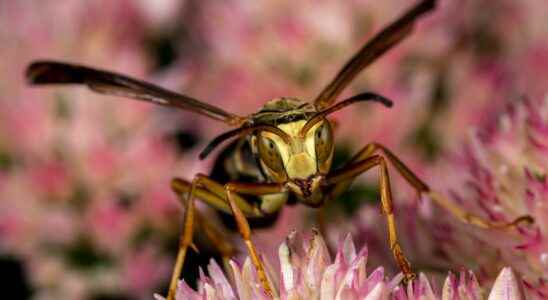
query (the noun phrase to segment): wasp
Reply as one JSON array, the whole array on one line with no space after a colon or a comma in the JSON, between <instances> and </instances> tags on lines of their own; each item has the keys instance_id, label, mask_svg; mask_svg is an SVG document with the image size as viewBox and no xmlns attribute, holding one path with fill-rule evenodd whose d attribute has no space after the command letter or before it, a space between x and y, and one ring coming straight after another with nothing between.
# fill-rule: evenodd
<instances>
[{"instance_id":1,"label":"wasp","mask_svg":"<svg viewBox=\"0 0 548 300\"><path fill-rule=\"evenodd\" d=\"M183 227L178 252L172 274L167 299L173 300L178 281L188 248L195 248L193 241L194 226L202 226L206 235L225 258L231 257L235 251L220 233L195 210L195 198L229 215L233 218L244 241L264 290L268 295L275 296L264 269L263 264L251 239L250 221L266 219L280 211L290 200L312 207L319 207L328 201L333 201L347 189L356 177L375 167L379 170L379 181L382 212L386 217L389 245L395 260L408 281L413 279L415 275L398 242L389 174L387 165L391 164L395 169L419 194L428 194L432 200L464 222L485 228L507 228L523 221L532 222L531 216L522 216L510 223L497 223L488 221L464 211L440 194L433 191L420 179L391 151L379 143L368 143L343 166L335 170L331 169L335 145L332 122L326 117L352 104L369 101L392 107L392 101L381 95L371 92L365 92L338 102L338 97L354 78L365 68L409 35L418 19L435 8L436 0L423 0L416 4L363 45L340 70L332 80L312 101L283 97L270 100L256 113L246 116L239 116L186 95L167 90L156 85L111 72L74 64L51 61L37 61L29 65L26 72L27 81L32 85L55 84L78 84L85 85L95 92L135 99L194 112L224 123L235 128L214 138L200 154L199 158L204 159L218 146L229 139L233 141L222 150L216 161L212 175L198 174L190 181L179 178L172 179L171 188L180 198L185 207Z\"/></svg>"}]
</instances>

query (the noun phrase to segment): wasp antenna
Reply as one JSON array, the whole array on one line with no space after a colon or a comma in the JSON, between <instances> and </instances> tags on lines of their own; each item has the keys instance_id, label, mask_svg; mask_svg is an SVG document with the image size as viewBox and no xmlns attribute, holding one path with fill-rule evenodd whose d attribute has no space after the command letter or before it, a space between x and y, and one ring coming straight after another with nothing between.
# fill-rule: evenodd
<instances>
[{"instance_id":1,"label":"wasp antenna","mask_svg":"<svg viewBox=\"0 0 548 300\"><path fill-rule=\"evenodd\" d=\"M241 127L236 129L225 132L219 135L212 140L202 151L199 155L199 159L202 160L206 158L212 151L224 141L233 137L238 136L245 132L249 130L249 128Z\"/></svg>"},{"instance_id":2,"label":"wasp antenna","mask_svg":"<svg viewBox=\"0 0 548 300\"><path fill-rule=\"evenodd\" d=\"M351 104L356 102L367 101L371 101L378 102L384 105L389 108L393 106L393 101L381 95L371 92L366 92L359 94L345 100L341 102L336 105L332 106L332 108L338 107L337 109L332 111L332 112ZM339 105L344 103L347 102L346 104L339 107ZM331 108L326 109L330 111Z\"/></svg>"},{"instance_id":3,"label":"wasp antenna","mask_svg":"<svg viewBox=\"0 0 548 300\"><path fill-rule=\"evenodd\" d=\"M301 132L303 134L305 133L317 123L328 115L341 109L352 104L359 102L371 101L380 103L389 108L393 106L393 101L381 95L371 92L364 92L344 100L328 108L317 113L302 127Z\"/></svg>"},{"instance_id":4,"label":"wasp antenna","mask_svg":"<svg viewBox=\"0 0 548 300\"><path fill-rule=\"evenodd\" d=\"M246 134L256 131L262 131L260 130L271 132L277 135L284 140L287 144L291 144L291 137L286 133L275 126L264 124L256 124L258 125L247 126L238 128L224 133L214 138L199 155L199 159L202 160L206 158L216 147L226 140L236 136L240 136Z\"/></svg>"}]
</instances>

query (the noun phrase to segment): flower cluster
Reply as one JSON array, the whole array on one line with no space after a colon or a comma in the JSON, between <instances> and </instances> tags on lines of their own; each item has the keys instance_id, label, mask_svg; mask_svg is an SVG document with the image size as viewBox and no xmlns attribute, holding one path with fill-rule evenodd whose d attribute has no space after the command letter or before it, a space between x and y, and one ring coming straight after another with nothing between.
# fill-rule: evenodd
<instances>
[{"instance_id":1,"label":"flower cluster","mask_svg":"<svg viewBox=\"0 0 548 300\"><path fill-rule=\"evenodd\" d=\"M548 207L546 203L548 196L548 187L546 179L548 160L548 98L542 99L524 99L508 104L502 112L498 114L477 130L470 133L469 140L460 152L456 153L445 168L455 170L450 177L444 177L441 181L453 200L468 211L476 213L493 222L509 222L521 215L530 215L536 222L531 226L521 226L504 231L496 230L481 230L454 222L452 226L456 232L448 234L446 240L448 248L454 247L457 252L479 241L484 249L495 249L493 255L484 261L476 260L487 271L495 266L506 265L511 266L520 273L527 288L533 291L540 299L548 295L547 277L548 271ZM466 245L461 236L473 236L472 243Z\"/></svg>"},{"instance_id":2,"label":"flower cluster","mask_svg":"<svg viewBox=\"0 0 548 300\"><path fill-rule=\"evenodd\" d=\"M441 291L434 291L426 275L421 273L418 278L404 286L399 284L404 275L399 274L391 279L387 278L381 266L367 273L367 247L358 251L349 235L340 244L333 261L322 237L316 234L301 248L293 233L279 248L279 256L280 268L275 271L267 264L271 284L275 287L274 298L292 300L343 300L362 299L367 300L394 299L398 300L473 299L482 299L487 289L480 286L473 273L462 271L458 277L450 273L446 278ZM242 266L231 260L228 279L216 262L212 260L208 268L208 277L202 271L197 290L192 290L185 281L180 282L176 295L176 300L227 300L232 299L249 300L253 299L268 300L273 299L264 292L251 262L248 258ZM503 268L489 293L488 299L524 299L522 287L510 268ZM162 296L156 295L156 300L164 300Z\"/></svg>"}]
</instances>

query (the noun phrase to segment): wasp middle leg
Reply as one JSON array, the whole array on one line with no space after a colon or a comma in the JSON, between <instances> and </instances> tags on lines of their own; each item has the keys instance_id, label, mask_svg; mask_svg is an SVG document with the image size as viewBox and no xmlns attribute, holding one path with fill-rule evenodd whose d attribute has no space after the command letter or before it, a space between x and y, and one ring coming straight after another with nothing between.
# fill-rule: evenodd
<instances>
[{"instance_id":1,"label":"wasp middle leg","mask_svg":"<svg viewBox=\"0 0 548 300\"><path fill-rule=\"evenodd\" d=\"M396 235L393 217L391 214L393 208L392 206L390 186L387 168L385 161L389 161L395 168L398 172L411 186L415 188L419 196L423 193L427 194L430 199L448 211L460 220L465 223L488 229L507 229L515 226L522 222L529 223L533 222L532 217L527 215L521 216L510 222L493 222L467 212L463 209L452 202L441 194L433 191L394 154L389 149L378 143L370 143L364 147L341 169L328 175L328 184L332 184L332 188L327 196L327 200L335 199L345 191L346 191L358 175L376 165L379 165L381 169L381 199L383 207L383 211L387 217L391 247L402 271L406 273L404 269L409 266L404 257L397 243L394 249L391 242L396 240ZM405 274L408 279L414 276ZM381 152L382 156L374 153ZM385 182L383 187L383 179Z\"/></svg>"},{"instance_id":2,"label":"wasp middle leg","mask_svg":"<svg viewBox=\"0 0 548 300\"><path fill-rule=\"evenodd\" d=\"M510 222L495 222L487 220L466 211L451 201L441 194L432 190L393 153L389 149L382 145L376 142L365 145L349 162L349 164L365 159L379 152L393 165L398 172L417 192L419 196L424 193L433 201L453 215L462 222L487 229L509 229L521 223L533 223L533 218L528 215L520 216ZM354 179L352 178L334 187L329 196L329 199L334 199L348 188Z\"/></svg>"},{"instance_id":3,"label":"wasp middle leg","mask_svg":"<svg viewBox=\"0 0 548 300\"><path fill-rule=\"evenodd\" d=\"M470 213L458 206L441 194L432 190L421 180L394 154L388 149L382 145L377 143L371 143L365 147L361 152L357 154L360 157L373 153L379 150L386 156L400 174L405 178L407 182L417 190L419 197L423 193L427 194L430 199L452 214L462 222L480 227L486 229L508 229L516 226L521 223L533 223L534 221L532 217L528 215L520 216L509 222L494 222Z\"/></svg>"},{"instance_id":4,"label":"wasp middle leg","mask_svg":"<svg viewBox=\"0 0 548 300\"><path fill-rule=\"evenodd\" d=\"M356 154L355 154L343 168L348 166L356 162L366 159L379 152L394 166L400 175L414 188L415 188L420 197L421 193L430 191L430 187L425 183L404 164L400 159L384 146L378 143L370 143L365 146ZM328 196L328 199L335 199L350 187L355 178L350 178L335 185Z\"/></svg>"}]
</instances>

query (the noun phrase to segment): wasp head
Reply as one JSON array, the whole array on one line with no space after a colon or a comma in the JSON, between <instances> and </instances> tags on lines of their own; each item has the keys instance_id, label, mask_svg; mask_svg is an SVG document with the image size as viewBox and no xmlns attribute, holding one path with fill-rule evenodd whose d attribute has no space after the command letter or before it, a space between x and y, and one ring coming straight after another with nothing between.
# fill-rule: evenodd
<instances>
[{"instance_id":1,"label":"wasp head","mask_svg":"<svg viewBox=\"0 0 548 300\"><path fill-rule=\"evenodd\" d=\"M323 118L314 122L316 124L309 124L309 120L300 120L277 125L277 127L283 134L267 131L258 132L254 137L253 142L258 153L258 159L266 175L272 180L278 182L285 182L290 189L302 200L312 205L320 201L321 196L319 188L321 179L327 174L331 166L334 148L332 128L330 123L327 119Z\"/></svg>"}]
</instances>

